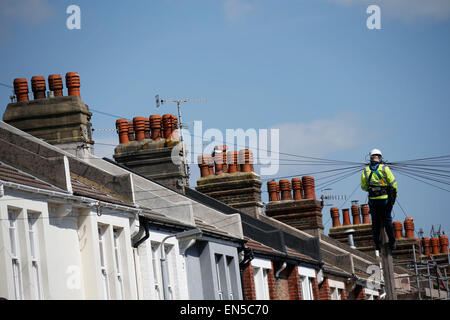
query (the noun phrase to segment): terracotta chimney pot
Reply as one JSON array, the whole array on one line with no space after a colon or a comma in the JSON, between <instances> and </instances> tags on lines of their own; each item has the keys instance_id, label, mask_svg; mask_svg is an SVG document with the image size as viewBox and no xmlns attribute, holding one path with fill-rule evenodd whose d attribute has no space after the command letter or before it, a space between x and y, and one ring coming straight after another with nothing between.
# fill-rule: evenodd
<instances>
[{"instance_id":1,"label":"terracotta chimney pot","mask_svg":"<svg viewBox=\"0 0 450 320\"><path fill-rule=\"evenodd\" d=\"M351 225L350 219L349 208L347 208L342 210L343 218L343 224L344 226L349 225Z\"/></svg>"},{"instance_id":2,"label":"terracotta chimney pot","mask_svg":"<svg viewBox=\"0 0 450 320\"><path fill-rule=\"evenodd\" d=\"M281 192L281 200L292 200L291 185L290 181L288 180L280 180L279 183L280 188Z\"/></svg>"},{"instance_id":3,"label":"terracotta chimney pot","mask_svg":"<svg viewBox=\"0 0 450 320\"><path fill-rule=\"evenodd\" d=\"M428 255L431 254L431 242L429 238L427 237L423 237L422 240L423 253L424 255Z\"/></svg>"},{"instance_id":4,"label":"terracotta chimney pot","mask_svg":"<svg viewBox=\"0 0 450 320\"><path fill-rule=\"evenodd\" d=\"M330 214L332 219L332 223L333 227L337 227L340 226L339 213L339 209L337 207L333 207L331 208L330 209Z\"/></svg>"},{"instance_id":5,"label":"terracotta chimney pot","mask_svg":"<svg viewBox=\"0 0 450 320\"><path fill-rule=\"evenodd\" d=\"M432 238L430 239L432 250L431 254L439 254L440 252L440 247L439 238Z\"/></svg>"},{"instance_id":6,"label":"terracotta chimney pot","mask_svg":"<svg viewBox=\"0 0 450 320\"><path fill-rule=\"evenodd\" d=\"M243 172L252 172L252 170L250 162L252 159L250 150L246 149L244 149L239 151L239 158L238 162L240 165L240 171Z\"/></svg>"},{"instance_id":7,"label":"terracotta chimney pot","mask_svg":"<svg viewBox=\"0 0 450 320\"><path fill-rule=\"evenodd\" d=\"M269 196L269 202L276 201L277 201L277 184L273 179L272 181L268 181L267 184Z\"/></svg>"},{"instance_id":8,"label":"terracotta chimney pot","mask_svg":"<svg viewBox=\"0 0 450 320\"><path fill-rule=\"evenodd\" d=\"M135 139L138 141L143 141L141 140L145 139L145 118L143 117L134 117L133 120L133 125L135 133Z\"/></svg>"},{"instance_id":9,"label":"terracotta chimney pot","mask_svg":"<svg viewBox=\"0 0 450 320\"><path fill-rule=\"evenodd\" d=\"M162 116L162 120L163 134L164 138L168 140L171 139L172 133L172 115L170 114L165 114Z\"/></svg>"},{"instance_id":10,"label":"terracotta chimney pot","mask_svg":"<svg viewBox=\"0 0 450 320\"><path fill-rule=\"evenodd\" d=\"M80 82L80 78L78 72L68 72L65 77L66 81L66 86L68 90L68 96L77 96L81 99L80 92L80 86L81 86Z\"/></svg>"},{"instance_id":11,"label":"terracotta chimney pot","mask_svg":"<svg viewBox=\"0 0 450 320\"><path fill-rule=\"evenodd\" d=\"M297 177L298 178L292 178L291 180L293 192L293 196L294 200L303 200L302 191L301 179Z\"/></svg>"},{"instance_id":12,"label":"terracotta chimney pot","mask_svg":"<svg viewBox=\"0 0 450 320\"><path fill-rule=\"evenodd\" d=\"M399 239L402 238L402 234L403 226L401 222L395 221L394 220L393 224L395 235L395 239Z\"/></svg>"},{"instance_id":13,"label":"terracotta chimney pot","mask_svg":"<svg viewBox=\"0 0 450 320\"><path fill-rule=\"evenodd\" d=\"M353 220L353 225L357 225L362 223L361 222L359 208L357 205L353 205L352 204L351 209Z\"/></svg>"},{"instance_id":14,"label":"terracotta chimney pot","mask_svg":"<svg viewBox=\"0 0 450 320\"><path fill-rule=\"evenodd\" d=\"M207 157L204 156L206 155L202 155L198 156L198 165L200 169L201 175L201 177L205 177L209 176L210 173L209 168L209 164L205 161L207 161Z\"/></svg>"},{"instance_id":15,"label":"terracotta chimney pot","mask_svg":"<svg viewBox=\"0 0 450 320\"><path fill-rule=\"evenodd\" d=\"M135 135L133 122L129 121L128 122L128 135L129 141L135 141Z\"/></svg>"},{"instance_id":16,"label":"terracotta chimney pot","mask_svg":"<svg viewBox=\"0 0 450 320\"><path fill-rule=\"evenodd\" d=\"M414 232L414 224L413 219L415 219L411 217L407 217L404 222L405 236L405 238L412 239L416 238L415 237Z\"/></svg>"},{"instance_id":17,"label":"terracotta chimney pot","mask_svg":"<svg viewBox=\"0 0 450 320\"><path fill-rule=\"evenodd\" d=\"M46 82L44 77L42 76L34 76L31 78L32 92L33 90L34 99L45 99L46 97Z\"/></svg>"},{"instance_id":18,"label":"terracotta chimney pot","mask_svg":"<svg viewBox=\"0 0 450 320\"><path fill-rule=\"evenodd\" d=\"M119 140L120 144L124 144L129 142L128 131L128 121L125 119L118 119L116 122L116 126L117 132L119 135Z\"/></svg>"},{"instance_id":19,"label":"terracotta chimney pot","mask_svg":"<svg viewBox=\"0 0 450 320\"><path fill-rule=\"evenodd\" d=\"M63 83L62 76L59 74L51 74L53 75L49 75L48 79L50 92L52 90L55 97L63 96Z\"/></svg>"},{"instance_id":20,"label":"terracotta chimney pot","mask_svg":"<svg viewBox=\"0 0 450 320\"><path fill-rule=\"evenodd\" d=\"M26 78L18 78L14 79L14 91L17 98L17 102L20 102L29 101L28 96L28 92L29 92L27 80Z\"/></svg>"},{"instance_id":21,"label":"terracotta chimney pot","mask_svg":"<svg viewBox=\"0 0 450 320\"><path fill-rule=\"evenodd\" d=\"M362 205L361 206L361 211L363 219L363 224L369 224L371 223L369 207L368 204L364 204Z\"/></svg>"},{"instance_id":22,"label":"terracotta chimney pot","mask_svg":"<svg viewBox=\"0 0 450 320\"><path fill-rule=\"evenodd\" d=\"M310 176L303 176L302 179L302 184L304 192L304 198L307 199L316 199L315 190L315 185L314 178Z\"/></svg>"},{"instance_id":23,"label":"terracotta chimney pot","mask_svg":"<svg viewBox=\"0 0 450 320\"><path fill-rule=\"evenodd\" d=\"M149 118L144 118L145 120L145 132L144 130L145 139L151 139L150 134L150 122Z\"/></svg>"},{"instance_id":24,"label":"terracotta chimney pot","mask_svg":"<svg viewBox=\"0 0 450 320\"><path fill-rule=\"evenodd\" d=\"M159 140L161 137L161 123L162 119L160 115L150 115L149 122L150 120L151 135L151 139L154 140Z\"/></svg>"},{"instance_id":25,"label":"terracotta chimney pot","mask_svg":"<svg viewBox=\"0 0 450 320\"><path fill-rule=\"evenodd\" d=\"M440 248L440 252L443 253L447 253L449 244L449 240L447 236L445 235L440 235L439 238Z\"/></svg>"}]
</instances>

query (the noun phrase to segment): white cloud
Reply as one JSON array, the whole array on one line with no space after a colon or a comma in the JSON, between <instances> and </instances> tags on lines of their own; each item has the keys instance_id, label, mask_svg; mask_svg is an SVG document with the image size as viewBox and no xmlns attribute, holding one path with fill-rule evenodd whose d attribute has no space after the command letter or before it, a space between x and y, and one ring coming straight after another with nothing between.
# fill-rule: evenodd
<instances>
[{"instance_id":1,"label":"white cloud","mask_svg":"<svg viewBox=\"0 0 450 320\"><path fill-rule=\"evenodd\" d=\"M330 0L334 2L345 5L363 5L368 6L372 4L380 5L381 13L395 18L399 18L406 21L410 21L418 19L432 19L438 21L446 20L450 18L450 0Z\"/></svg>"},{"instance_id":2,"label":"white cloud","mask_svg":"<svg viewBox=\"0 0 450 320\"><path fill-rule=\"evenodd\" d=\"M338 151L344 151L359 146L365 139L365 134L364 129L359 126L360 122L355 115L347 114L342 114L331 118L314 120L310 122L302 123L285 123L272 126L272 128L279 128L280 132L280 152L320 157Z\"/></svg>"},{"instance_id":3,"label":"white cloud","mask_svg":"<svg viewBox=\"0 0 450 320\"><path fill-rule=\"evenodd\" d=\"M225 0L224 4L225 16L226 16L228 20L235 20L242 17L246 15L250 12L254 10L255 7L254 4L246 0Z\"/></svg>"}]
</instances>

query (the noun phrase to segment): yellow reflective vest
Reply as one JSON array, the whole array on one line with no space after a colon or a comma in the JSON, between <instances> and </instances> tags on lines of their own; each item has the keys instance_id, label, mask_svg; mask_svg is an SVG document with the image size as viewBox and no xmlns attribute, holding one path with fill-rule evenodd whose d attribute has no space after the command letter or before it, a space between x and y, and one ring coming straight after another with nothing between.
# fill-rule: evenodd
<instances>
[{"instance_id":1,"label":"yellow reflective vest","mask_svg":"<svg viewBox=\"0 0 450 320\"><path fill-rule=\"evenodd\" d=\"M397 190L397 183L393 174L388 166L383 164L380 164L377 169L371 176L370 185L373 186L391 186ZM368 178L369 179L371 171L370 166L368 166L362 171L361 178L361 189L368 192L369 184ZM371 199L387 199L389 195L382 195L377 197L368 197Z\"/></svg>"}]
</instances>

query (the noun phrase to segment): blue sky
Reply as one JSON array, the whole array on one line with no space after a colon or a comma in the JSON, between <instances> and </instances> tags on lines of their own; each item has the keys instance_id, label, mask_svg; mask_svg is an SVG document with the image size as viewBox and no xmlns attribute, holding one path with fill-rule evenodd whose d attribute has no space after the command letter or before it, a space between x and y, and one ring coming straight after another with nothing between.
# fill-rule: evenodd
<instances>
[{"instance_id":1,"label":"blue sky","mask_svg":"<svg viewBox=\"0 0 450 320\"><path fill-rule=\"evenodd\" d=\"M396 1L318 0L251 1L247 0L209 0L95 1L3 0L0 5L0 82L11 84L14 78L77 71L81 78L81 94L84 102L94 109L130 118L158 113L176 113L175 105L165 105L158 111L153 100L156 93L165 98L205 97L208 102L183 105L183 117L186 122L202 120L204 129L217 128L224 131L228 128L280 128L280 151L295 154L361 162L372 148L380 148L388 161L395 161L450 154L448 122L450 94L450 3L445 0L400 0ZM397 174L400 202L408 216L415 217L416 228L421 227L429 231L432 224L441 224L443 229L450 232L448 193ZM67 30L66 25L66 9L71 3L81 7L81 30ZM381 9L381 30L366 29L367 9L368 4L378 4ZM359 183L358 174L332 186L334 194L349 195ZM115 119L95 112L92 121L95 128L114 128ZM119 143L115 132L98 132L94 133L94 141L113 144ZM300 174L308 168L283 165L277 176ZM10 89L0 87L2 113L9 100ZM96 153L102 156L111 154L113 147L97 146ZM357 189L352 198L364 203L367 195ZM199 175L198 166L191 167L193 186ZM397 205L394 220L403 221L405 216ZM335 201L334 206L349 207L349 202ZM329 209L325 208L323 222L329 221Z\"/></svg>"}]
</instances>

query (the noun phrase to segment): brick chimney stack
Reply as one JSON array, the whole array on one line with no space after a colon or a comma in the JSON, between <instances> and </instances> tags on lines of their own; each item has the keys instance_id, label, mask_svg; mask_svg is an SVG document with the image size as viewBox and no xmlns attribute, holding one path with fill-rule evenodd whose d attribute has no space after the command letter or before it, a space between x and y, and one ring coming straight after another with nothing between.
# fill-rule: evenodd
<instances>
[{"instance_id":1,"label":"brick chimney stack","mask_svg":"<svg viewBox=\"0 0 450 320\"><path fill-rule=\"evenodd\" d=\"M172 157L173 148L177 146L180 142L175 131L177 127L177 117L171 114L162 115L152 115L148 118L139 116L133 118L133 122L129 122L125 119L121 119L116 122L119 136L119 145L115 148L113 157L115 161L131 169L144 176L157 181L173 189L180 189L180 179L188 180L184 173L182 166L173 162ZM209 169L208 164L201 162L199 164L202 171L202 175L206 175L206 169L209 175Z\"/></svg>"},{"instance_id":2,"label":"brick chimney stack","mask_svg":"<svg viewBox=\"0 0 450 320\"><path fill-rule=\"evenodd\" d=\"M201 177L197 182L196 190L255 217L262 214L263 203L261 201L261 187L262 183L259 176L253 170L253 156L251 151L247 149L236 151L232 151L226 152L226 146L216 146L212 155L203 155L201 159L212 159L210 164L211 172L206 174L205 164L199 164L201 172ZM275 184L271 187L276 190ZM276 196L275 191L272 196ZM225 173L224 167L227 168Z\"/></svg>"},{"instance_id":3,"label":"brick chimney stack","mask_svg":"<svg viewBox=\"0 0 450 320\"><path fill-rule=\"evenodd\" d=\"M31 87L33 94L33 100L29 100L28 95L29 90L26 78L18 78L14 79L14 91L17 98L17 102L9 103L3 115L3 121L17 128L73 154L81 158L90 156L91 147L94 143L91 135L92 125L90 121L92 114L89 110L89 107L80 99L80 78L78 73L74 72L70 72L66 74L66 83L68 90L69 96L63 96L63 82L60 74L53 74L48 76L49 90L53 91L53 95L46 97L46 81L45 77L40 75L34 76L30 79Z\"/></svg>"},{"instance_id":4,"label":"brick chimney stack","mask_svg":"<svg viewBox=\"0 0 450 320\"><path fill-rule=\"evenodd\" d=\"M358 207L358 201L352 201L351 207L342 209L343 222L342 225L334 224L329 231L329 236L343 243L349 244L349 232L351 231L354 244L357 249L370 254L372 252L374 255L374 247L372 237L372 228L369 213L369 209L367 204L364 204ZM339 208L332 208L332 217L333 215L338 222L339 216ZM361 223L361 214L364 220ZM350 219L350 211L352 217Z\"/></svg>"},{"instance_id":5,"label":"brick chimney stack","mask_svg":"<svg viewBox=\"0 0 450 320\"><path fill-rule=\"evenodd\" d=\"M285 223L295 228L309 232L313 234L319 233L323 233L322 212L323 205L321 201L316 200L314 182L314 178L309 176L305 176L301 178L293 178L291 181L287 180L280 180L279 183L272 181L268 183L269 198L269 202L266 206L266 215ZM277 186L279 186L279 191L275 191ZM278 192L281 191L281 200ZM301 193L303 189L304 194Z\"/></svg>"}]
</instances>

